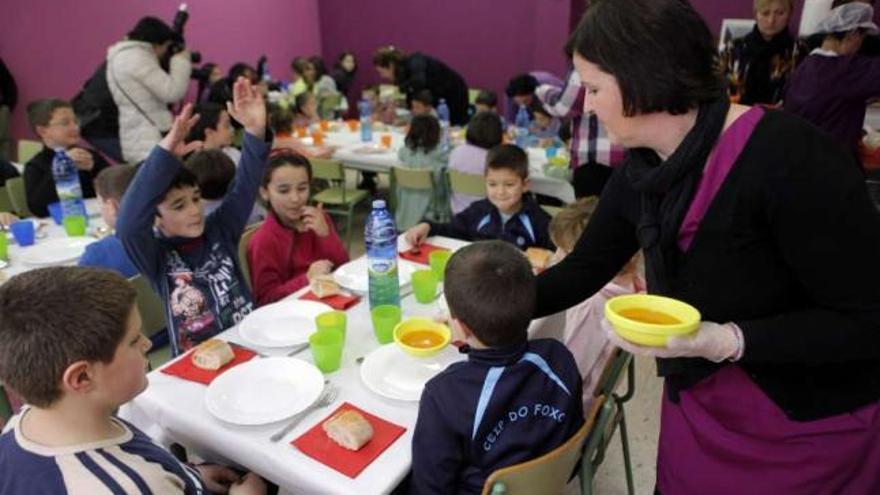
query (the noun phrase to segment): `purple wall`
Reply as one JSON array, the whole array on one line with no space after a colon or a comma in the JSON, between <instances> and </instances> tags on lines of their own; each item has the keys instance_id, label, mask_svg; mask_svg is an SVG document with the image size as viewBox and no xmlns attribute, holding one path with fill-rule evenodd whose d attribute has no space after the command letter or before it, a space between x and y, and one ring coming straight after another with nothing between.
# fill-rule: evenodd
<instances>
[{"instance_id":1,"label":"purple wall","mask_svg":"<svg viewBox=\"0 0 880 495\"><path fill-rule=\"evenodd\" d=\"M389 44L397 45L407 52L422 51L443 61L461 74L470 87L496 90L501 98L509 78L516 74L541 68L564 76L566 64L562 49L567 36L571 0L507 0L503 2L464 0L378 0L354 2L350 0L322 0L320 4L321 36L325 59L330 68L341 51L354 51L359 64L353 95L358 95L362 85L379 82L379 78L372 65L372 54L377 47Z\"/></svg>"},{"instance_id":2,"label":"purple wall","mask_svg":"<svg viewBox=\"0 0 880 495\"><path fill-rule=\"evenodd\" d=\"M0 55L15 77L19 90L19 102L14 113L12 130L14 139L33 138L26 121L25 108L28 101L44 97L72 98L105 56L107 47L124 36L143 15L153 15L171 22L180 0L152 0L148 2L129 0L78 0L62 9L59 2L51 0L30 0L16 8L4 8L0 28ZM187 41L192 48L202 52L204 61L218 62L224 72L235 62L242 61L254 64L262 53L269 57L269 67L274 77L287 76L290 61L295 55L321 53L318 8L318 0L226 0L221 3L205 0L188 0L190 18L186 28Z\"/></svg>"}]
</instances>

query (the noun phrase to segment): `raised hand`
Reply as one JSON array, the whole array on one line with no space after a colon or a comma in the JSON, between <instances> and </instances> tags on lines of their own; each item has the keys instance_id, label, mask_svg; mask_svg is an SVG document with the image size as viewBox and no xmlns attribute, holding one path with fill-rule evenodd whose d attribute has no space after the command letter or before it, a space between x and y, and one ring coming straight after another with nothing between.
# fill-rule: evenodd
<instances>
[{"instance_id":1,"label":"raised hand","mask_svg":"<svg viewBox=\"0 0 880 495\"><path fill-rule=\"evenodd\" d=\"M193 151L201 149L203 145L203 141L194 141L189 143L185 143L185 139L194 125L199 119L199 115L193 115L193 105L187 102L180 114L175 117L171 128L159 143L160 147L179 157L181 157Z\"/></svg>"},{"instance_id":2,"label":"raised hand","mask_svg":"<svg viewBox=\"0 0 880 495\"><path fill-rule=\"evenodd\" d=\"M249 133L260 139L264 139L267 119L265 102L262 93L247 79L243 77L239 77L233 87L233 102L227 102L227 110L230 116L244 126L245 130Z\"/></svg>"}]
</instances>

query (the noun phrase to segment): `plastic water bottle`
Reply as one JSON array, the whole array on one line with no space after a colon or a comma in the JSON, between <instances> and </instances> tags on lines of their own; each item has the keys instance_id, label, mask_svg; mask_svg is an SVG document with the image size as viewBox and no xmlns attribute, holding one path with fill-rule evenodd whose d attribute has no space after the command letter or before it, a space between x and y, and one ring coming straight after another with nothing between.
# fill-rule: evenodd
<instances>
[{"instance_id":1,"label":"plastic water bottle","mask_svg":"<svg viewBox=\"0 0 880 495\"><path fill-rule=\"evenodd\" d=\"M528 147L529 139L529 133L530 121L528 111L524 105L520 105L515 120L515 144L524 150Z\"/></svg>"},{"instance_id":2,"label":"plastic water bottle","mask_svg":"<svg viewBox=\"0 0 880 495\"><path fill-rule=\"evenodd\" d=\"M445 99L441 98L437 107L437 114L441 129L441 150L447 150L449 147L450 112Z\"/></svg>"},{"instance_id":3,"label":"plastic water bottle","mask_svg":"<svg viewBox=\"0 0 880 495\"><path fill-rule=\"evenodd\" d=\"M72 215L81 215L87 217L84 206L82 190L77 169L74 162L63 148L56 148L52 164L52 171L57 195L61 204L62 215L65 217Z\"/></svg>"},{"instance_id":4,"label":"plastic water bottle","mask_svg":"<svg viewBox=\"0 0 880 495\"><path fill-rule=\"evenodd\" d=\"M388 211L384 200L374 200L373 208L367 219L365 229L365 242L368 270L369 300L371 308L380 305L400 305L398 270L397 232L393 215Z\"/></svg>"},{"instance_id":5,"label":"plastic water bottle","mask_svg":"<svg viewBox=\"0 0 880 495\"><path fill-rule=\"evenodd\" d=\"M362 142L372 142L372 111L370 103L367 99L362 99L359 103L361 139Z\"/></svg>"}]
</instances>

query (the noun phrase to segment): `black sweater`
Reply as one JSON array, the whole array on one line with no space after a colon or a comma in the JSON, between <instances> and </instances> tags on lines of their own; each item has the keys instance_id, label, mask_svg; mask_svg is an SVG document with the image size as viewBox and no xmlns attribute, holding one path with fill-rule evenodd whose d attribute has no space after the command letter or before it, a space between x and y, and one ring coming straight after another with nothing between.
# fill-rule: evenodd
<instances>
[{"instance_id":1,"label":"black sweater","mask_svg":"<svg viewBox=\"0 0 880 495\"><path fill-rule=\"evenodd\" d=\"M45 147L27 163L24 169L24 180L28 206L32 213L39 217L45 217L49 215L48 208L49 204L59 201L55 187L54 178L52 172L52 161L54 157L54 150ZM91 150L87 150L93 157L94 165L90 171L78 170L82 191L84 198L91 198L95 197L93 181L100 171L109 166L108 162L99 154Z\"/></svg>"},{"instance_id":2,"label":"black sweater","mask_svg":"<svg viewBox=\"0 0 880 495\"><path fill-rule=\"evenodd\" d=\"M708 209L688 252L683 255L669 295L697 306L706 321L734 322L742 328L746 350L738 364L792 420L811 420L847 412L880 399L880 262L880 216L871 204L862 178L848 153L836 143L800 118L779 112L768 112L758 125ZM573 306L598 291L638 249L635 229L640 213L640 196L629 186L623 167L615 171L586 230L566 260L540 275L538 282L538 317ZM704 376L721 367L700 358L683 360L685 374Z\"/></svg>"}]
</instances>

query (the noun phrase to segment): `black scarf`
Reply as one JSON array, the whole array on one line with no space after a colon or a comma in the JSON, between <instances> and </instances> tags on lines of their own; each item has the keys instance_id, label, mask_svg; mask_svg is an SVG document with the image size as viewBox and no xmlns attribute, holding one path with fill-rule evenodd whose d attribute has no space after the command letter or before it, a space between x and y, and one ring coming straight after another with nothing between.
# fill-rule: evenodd
<instances>
[{"instance_id":1,"label":"black scarf","mask_svg":"<svg viewBox=\"0 0 880 495\"><path fill-rule=\"evenodd\" d=\"M674 292L674 282L682 255L677 243L678 235L684 218L693 198L707 160L723 129L730 103L726 97L699 106L696 123L675 151L664 163L652 149L640 148L628 150L626 170L628 180L636 191L641 193L641 216L637 226L637 236L646 259L646 274L649 292L668 296ZM670 394L677 402L677 391L695 383L716 369L717 365L701 359L658 359L658 375L670 377Z\"/></svg>"}]
</instances>

